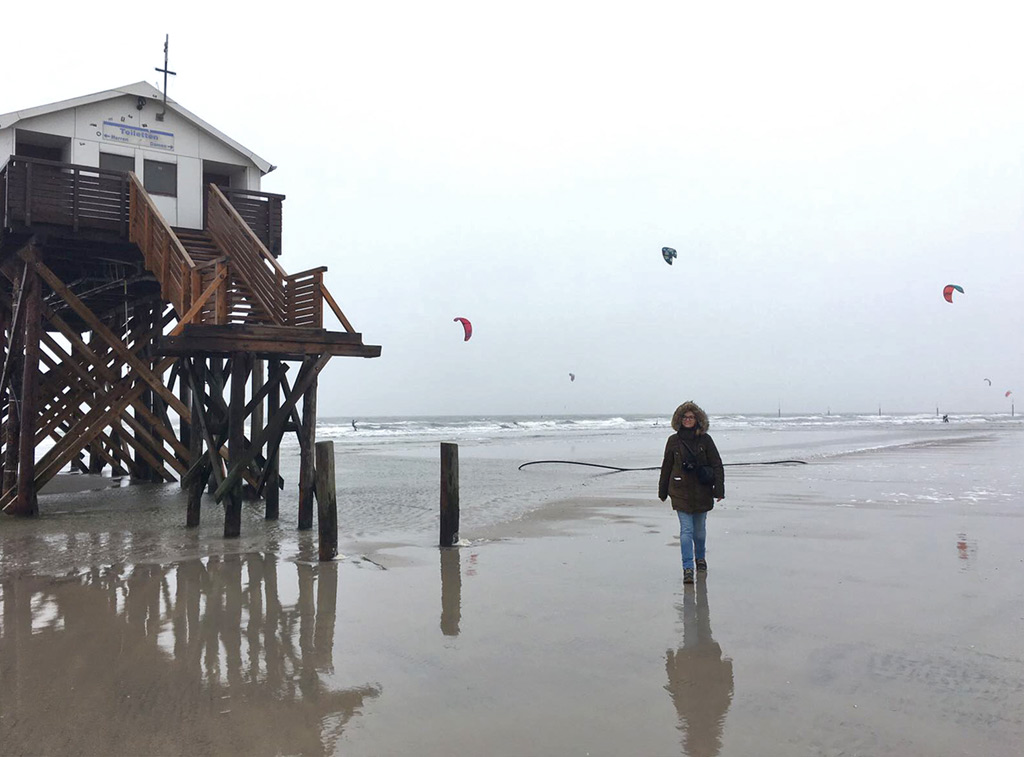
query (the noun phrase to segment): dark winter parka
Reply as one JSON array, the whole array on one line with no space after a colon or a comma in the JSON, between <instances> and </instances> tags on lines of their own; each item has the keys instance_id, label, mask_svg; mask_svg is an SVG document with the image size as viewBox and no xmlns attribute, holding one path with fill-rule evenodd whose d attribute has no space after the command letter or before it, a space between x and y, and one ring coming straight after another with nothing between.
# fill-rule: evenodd
<instances>
[{"instance_id":1,"label":"dark winter parka","mask_svg":"<svg viewBox=\"0 0 1024 757\"><path fill-rule=\"evenodd\" d=\"M670 496L673 509L693 514L712 510L716 499L724 498L725 494L723 464L715 443L708 433L709 423L706 413L693 402L689 401L679 406L673 414L672 426L677 432L667 439L659 483L659 497L663 502ZM684 470L684 463L691 463L695 466L710 465L714 471L714 481L710 485L700 483L695 470ZM697 417L693 430L682 427L682 416L687 412L691 412Z\"/></svg>"}]
</instances>

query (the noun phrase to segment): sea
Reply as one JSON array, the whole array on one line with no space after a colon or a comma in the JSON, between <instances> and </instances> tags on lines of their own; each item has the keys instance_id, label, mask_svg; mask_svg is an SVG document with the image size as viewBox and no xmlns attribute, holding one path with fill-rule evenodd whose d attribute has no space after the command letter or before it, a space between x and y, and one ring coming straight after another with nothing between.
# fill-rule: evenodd
<instances>
[{"instance_id":1,"label":"sea","mask_svg":"<svg viewBox=\"0 0 1024 757\"><path fill-rule=\"evenodd\" d=\"M627 488L655 497L665 442L672 433L668 417L651 414L610 414L606 415L363 417L318 419L317 441L333 441L341 527L357 538L399 532L403 539L436 538L440 477L440 443L458 444L462 533L521 518L555 500L581 496L601 496ZM946 421L933 414L870 414L712 415L710 431L727 466L727 475L778 465L816 464L892 447L935 444L983 438L1006 429L1022 429L1021 419L1007 414L957 414ZM290 481L282 495L282 518L288 518L300 452L294 435L281 444L282 473ZM616 472L596 465L630 469Z\"/></svg>"}]
</instances>

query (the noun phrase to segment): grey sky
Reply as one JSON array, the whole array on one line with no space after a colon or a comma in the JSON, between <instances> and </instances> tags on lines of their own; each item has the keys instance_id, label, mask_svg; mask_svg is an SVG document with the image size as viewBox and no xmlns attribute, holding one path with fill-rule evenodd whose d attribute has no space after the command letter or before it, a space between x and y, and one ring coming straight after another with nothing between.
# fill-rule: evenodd
<instances>
[{"instance_id":1,"label":"grey sky","mask_svg":"<svg viewBox=\"0 0 1024 757\"><path fill-rule=\"evenodd\" d=\"M506 5L443 1L343 4L324 14L321 3L249 6L243 15L207 2L139 9L63 28L42 5L2 11L14 29L43 24L47 36L7 34L4 57L22 64L2 77L0 113L144 80L157 81L164 32L171 34L172 98L277 166L263 189L287 194L283 264L290 272L329 264L328 285L365 341L384 345L379 360L333 360L321 381L320 415L665 412L691 397L713 412L876 411L1009 411L1006 389L1024 391L1022 211L1024 204L1024 59L1018 12L1011 3L819 3L522 2ZM466 344L454 316L470 317L476 333ZM966 289L950 306L940 296L947 282ZM672 268L660 259L663 244L680 252Z\"/></svg>"}]
</instances>

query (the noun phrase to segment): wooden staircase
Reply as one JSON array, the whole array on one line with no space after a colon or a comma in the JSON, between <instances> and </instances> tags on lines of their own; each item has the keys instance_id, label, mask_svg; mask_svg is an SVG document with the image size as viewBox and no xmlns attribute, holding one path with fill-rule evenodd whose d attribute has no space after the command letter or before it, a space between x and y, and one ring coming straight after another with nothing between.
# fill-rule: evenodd
<instances>
[{"instance_id":1,"label":"wooden staircase","mask_svg":"<svg viewBox=\"0 0 1024 757\"><path fill-rule=\"evenodd\" d=\"M261 304L242 278L236 274L230 265L229 259L208 230L198 230L179 228L171 229L201 273L204 269L207 273L205 279L200 272L200 289L205 281L208 287L215 276L217 263L227 264L228 276L226 280L226 291L228 318L231 323L266 324L274 323L272 316ZM204 322L216 317L212 306L207 312Z\"/></svg>"},{"instance_id":2,"label":"wooden staircase","mask_svg":"<svg viewBox=\"0 0 1024 757\"><path fill-rule=\"evenodd\" d=\"M180 325L226 326L230 325L279 326L303 329L322 329L324 304L331 308L346 332L354 334L354 330L323 283L324 266L288 275L217 186L209 185L207 228L203 230L173 229L167 224L137 177L130 173L129 237L142 251L147 269L156 276L164 299L174 305Z\"/></svg>"}]
</instances>

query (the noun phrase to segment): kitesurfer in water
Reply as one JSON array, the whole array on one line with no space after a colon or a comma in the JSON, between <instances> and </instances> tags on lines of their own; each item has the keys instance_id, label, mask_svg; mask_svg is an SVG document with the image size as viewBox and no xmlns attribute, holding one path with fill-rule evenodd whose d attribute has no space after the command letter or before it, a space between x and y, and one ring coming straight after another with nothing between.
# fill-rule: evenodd
<instances>
[{"instance_id":1,"label":"kitesurfer in water","mask_svg":"<svg viewBox=\"0 0 1024 757\"><path fill-rule=\"evenodd\" d=\"M706 413L694 402L688 400L675 409L671 423L676 433L669 437L666 444L659 482L659 497L663 502L670 497L680 525L680 542L684 583L694 584L695 571L707 571L706 552L706 517L716 501L721 501L725 496L723 463L714 441L708 433L709 423Z\"/></svg>"}]
</instances>

